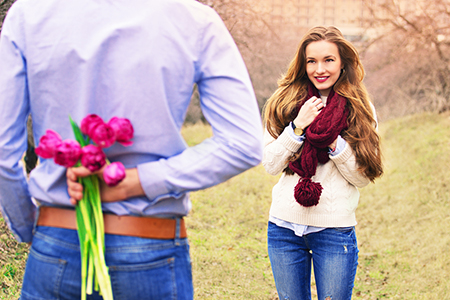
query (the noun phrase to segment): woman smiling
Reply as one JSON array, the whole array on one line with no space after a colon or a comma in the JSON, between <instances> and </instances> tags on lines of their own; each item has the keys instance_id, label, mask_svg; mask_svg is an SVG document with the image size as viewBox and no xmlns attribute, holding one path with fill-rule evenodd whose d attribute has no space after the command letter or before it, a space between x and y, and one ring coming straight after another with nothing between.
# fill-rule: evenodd
<instances>
[{"instance_id":1,"label":"woman smiling","mask_svg":"<svg viewBox=\"0 0 450 300\"><path fill-rule=\"evenodd\" d=\"M276 175L282 172L279 182L273 188L268 230L268 250L277 289L280 299L311 299L310 282L312 261L319 299L351 299L358 258L358 250L354 227L356 223L355 211L359 200L359 189L382 175L381 153L375 112L363 83L364 71L357 52L353 45L344 39L340 31L334 27L313 27L301 40L298 50L285 75L280 79L278 88L266 104L264 118L266 130L263 164L268 173Z\"/></svg>"}]
</instances>

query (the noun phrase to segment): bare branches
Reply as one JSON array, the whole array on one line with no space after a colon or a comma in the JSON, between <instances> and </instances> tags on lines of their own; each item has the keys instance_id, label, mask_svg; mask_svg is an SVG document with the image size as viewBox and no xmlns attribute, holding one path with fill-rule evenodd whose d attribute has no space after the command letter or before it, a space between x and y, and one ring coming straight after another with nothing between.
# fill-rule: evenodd
<instances>
[{"instance_id":1,"label":"bare branches","mask_svg":"<svg viewBox=\"0 0 450 300\"><path fill-rule=\"evenodd\" d=\"M15 0L1 0L0 3L0 31L1 33L2 24L3 26L3 21L5 17L7 12L12 4L13 4Z\"/></svg>"},{"instance_id":2,"label":"bare branches","mask_svg":"<svg viewBox=\"0 0 450 300\"><path fill-rule=\"evenodd\" d=\"M388 107L389 114L408 113L426 110L442 112L450 109L450 25L450 2L445 0L430 0L426 2L399 0L389 0L376 4L369 0L364 0L371 17L365 22L371 26L371 35L369 40L362 48L368 57L377 57L368 68L368 86L377 101ZM395 97L395 103L403 102L402 112L396 111L389 97ZM385 84L381 87L376 81L381 81Z\"/></svg>"}]
</instances>

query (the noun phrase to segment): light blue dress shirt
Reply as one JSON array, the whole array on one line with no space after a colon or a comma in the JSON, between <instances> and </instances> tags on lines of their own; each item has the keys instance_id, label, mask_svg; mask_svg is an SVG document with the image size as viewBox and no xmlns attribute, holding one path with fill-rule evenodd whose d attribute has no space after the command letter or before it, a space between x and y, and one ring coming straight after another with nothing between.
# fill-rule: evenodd
<instances>
[{"instance_id":1,"label":"light blue dress shirt","mask_svg":"<svg viewBox=\"0 0 450 300\"><path fill-rule=\"evenodd\" d=\"M114 116L130 118L135 130L134 145L127 147L117 144L105 150L110 161L122 161L127 168L137 167L141 183L146 195L120 202L103 204L103 210L121 215L185 216L192 206L187 193L215 185L258 164L262 157L262 126L259 111L250 80L242 58L231 36L218 15L210 8L192 0L138 0L128 1L84 0L70 1L48 0L19 0L14 3L5 20L0 38L0 206L4 217L18 240L26 242L31 240L35 209L31 197L46 205L70 206L64 168L45 158L32 172L28 182L19 162L27 146L26 119L31 112L33 120L33 135L37 142L48 128L56 131L65 139L74 139L69 122L69 114L78 124L88 114L96 113L106 121ZM214 135L197 146L188 148L180 132L195 83L198 85L203 113L212 127Z\"/></svg>"}]
</instances>

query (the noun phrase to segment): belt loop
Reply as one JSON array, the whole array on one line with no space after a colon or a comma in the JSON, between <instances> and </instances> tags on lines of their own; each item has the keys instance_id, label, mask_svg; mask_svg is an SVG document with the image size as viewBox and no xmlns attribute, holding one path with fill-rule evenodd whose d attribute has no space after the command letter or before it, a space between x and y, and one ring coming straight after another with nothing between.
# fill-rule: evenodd
<instances>
[{"instance_id":1,"label":"belt loop","mask_svg":"<svg viewBox=\"0 0 450 300\"><path fill-rule=\"evenodd\" d=\"M41 206L37 206L35 217L35 219L33 225L32 235L34 236L36 232L36 229L39 217L41 210Z\"/></svg>"},{"instance_id":2,"label":"belt loop","mask_svg":"<svg viewBox=\"0 0 450 300\"><path fill-rule=\"evenodd\" d=\"M180 221L181 219L177 217L175 220L176 220L175 237L174 241L176 246L179 246L180 244Z\"/></svg>"}]
</instances>

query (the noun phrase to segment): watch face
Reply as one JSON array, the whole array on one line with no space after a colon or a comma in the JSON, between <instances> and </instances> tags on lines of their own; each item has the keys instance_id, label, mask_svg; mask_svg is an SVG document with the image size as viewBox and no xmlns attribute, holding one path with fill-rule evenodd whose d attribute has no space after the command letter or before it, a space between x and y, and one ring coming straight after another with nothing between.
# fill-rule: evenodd
<instances>
[{"instance_id":1,"label":"watch face","mask_svg":"<svg viewBox=\"0 0 450 300\"><path fill-rule=\"evenodd\" d=\"M295 128L294 131L295 134L298 135L302 135L303 134L303 130L300 128Z\"/></svg>"}]
</instances>

